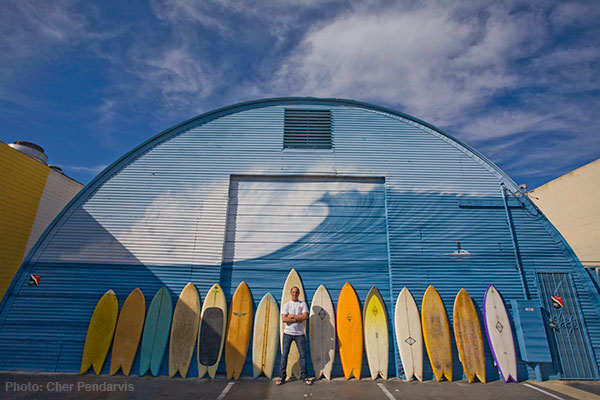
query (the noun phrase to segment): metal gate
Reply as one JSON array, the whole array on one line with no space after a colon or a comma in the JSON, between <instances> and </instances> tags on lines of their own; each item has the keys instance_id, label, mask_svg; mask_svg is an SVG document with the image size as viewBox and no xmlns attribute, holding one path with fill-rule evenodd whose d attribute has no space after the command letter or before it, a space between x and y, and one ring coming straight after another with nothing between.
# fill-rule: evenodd
<instances>
[{"instance_id":1,"label":"metal gate","mask_svg":"<svg viewBox=\"0 0 600 400\"><path fill-rule=\"evenodd\" d=\"M597 368L587 333L583 328L580 308L572 278L568 272L558 273L538 273L538 277L543 305L548 314L553 340L559 360L562 379L598 379L598 374Z\"/></svg>"}]
</instances>

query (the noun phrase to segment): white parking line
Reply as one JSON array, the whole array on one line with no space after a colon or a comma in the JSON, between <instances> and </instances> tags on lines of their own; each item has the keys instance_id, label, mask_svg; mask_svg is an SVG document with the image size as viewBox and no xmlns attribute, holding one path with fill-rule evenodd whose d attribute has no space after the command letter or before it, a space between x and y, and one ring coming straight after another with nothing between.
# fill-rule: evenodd
<instances>
[{"instance_id":1,"label":"white parking line","mask_svg":"<svg viewBox=\"0 0 600 400\"><path fill-rule=\"evenodd\" d=\"M225 387L221 393L217 398L216 400L222 400L226 395L234 384L236 382L229 382L226 387Z\"/></svg>"},{"instance_id":2,"label":"white parking line","mask_svg":"<svg viewBox=\"0 0 600 400\"><path fill-rule=\"evenodd\" d=\"M379 383L377 384L387 397L391 400L396 400L392 394L388 391L382 383Z\"/></svg>"},{"instance_id":3,"label":"white parking line","mask_svg":"<svg viewBox=\"0 0 600 400\"><path fill-rule=\"evenodd\" d=\"M566 400L563 398L558 396L541 389L532 385L525 383L523 385L528 387L545 394L558 400Z\"/></svg>"}]
</instances>

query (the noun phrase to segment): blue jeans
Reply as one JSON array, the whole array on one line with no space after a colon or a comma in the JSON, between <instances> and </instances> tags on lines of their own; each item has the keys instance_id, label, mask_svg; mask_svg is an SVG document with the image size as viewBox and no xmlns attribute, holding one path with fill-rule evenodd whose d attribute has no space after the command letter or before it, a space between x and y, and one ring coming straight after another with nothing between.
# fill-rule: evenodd
<instances>
[{"instance_id":1,"label":"blue jeans","mask_svg":"<svg viewBox=\"0 0 600 400\"><path fill-rule=\"evenodd\" d=\"M308 378L307 374L306 365L306 340L305 335L297 335L299 336L289 335L284 333L283 338L283 352L280 365L280 375L281 379L286 380L286 372L288 357L292 341L295 341L298 349L300 358L301 374L301 379L304 380Z\"/></svg>"}]
</instances>

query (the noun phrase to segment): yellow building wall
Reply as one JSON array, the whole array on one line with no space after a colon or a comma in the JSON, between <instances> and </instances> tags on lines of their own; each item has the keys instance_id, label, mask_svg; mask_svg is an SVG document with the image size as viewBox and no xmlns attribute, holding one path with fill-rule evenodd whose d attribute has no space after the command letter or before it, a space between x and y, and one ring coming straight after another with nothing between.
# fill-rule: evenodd
<instances>
[{"instance_id":1,"label":"yellow building wall","mask_svg":"<svg viewBox=\"0 0 600 400\"><path fill-rule=\"evenodd\" d=\"M589 267L600 267L600 159L599 159L547 183L540 187L529 192L530 197L568 242L584 266Z\"/></svg>"},{"instance_id":2,"label":"yellow building wall","mask_svg":"<svg viewBox=\"0 0 600 400\"><path fill-rule=\"evenodd\" d=\"M25 256L25 251L38 207L50 169L49 167L10 147L4 143L0 142L0 300L3 296Z\"/></svg>"}]
</instances>

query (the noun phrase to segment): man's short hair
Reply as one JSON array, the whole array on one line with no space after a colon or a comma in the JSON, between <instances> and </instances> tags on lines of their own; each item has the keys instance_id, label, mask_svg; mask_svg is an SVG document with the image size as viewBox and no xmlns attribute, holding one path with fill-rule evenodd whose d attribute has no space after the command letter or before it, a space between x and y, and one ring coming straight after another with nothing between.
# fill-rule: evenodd
<instances>
[{"instance_id":1,"label":"man's short hair","mask_svg":"<svg viewBox=\"0 0 600 400\"><path fill-rule=\"evenodd\" d=\"M298 289L298 292L300 292L300 290L297 286L293 286L290 290L290 294L291 292L294 288Z\"/></svg>"}]
</instances>

